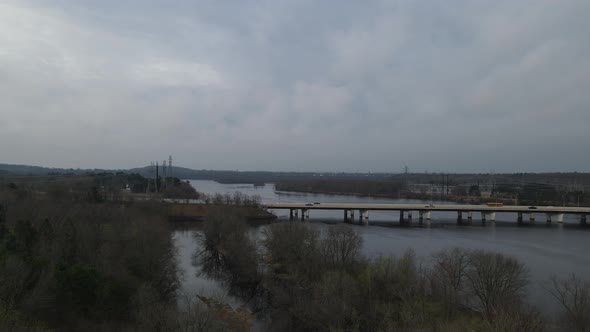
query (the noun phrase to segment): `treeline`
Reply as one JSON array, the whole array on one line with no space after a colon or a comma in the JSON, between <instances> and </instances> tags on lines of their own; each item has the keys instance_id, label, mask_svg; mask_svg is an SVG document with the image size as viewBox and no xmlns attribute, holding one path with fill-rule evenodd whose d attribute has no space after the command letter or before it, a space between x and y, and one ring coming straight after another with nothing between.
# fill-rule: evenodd
<instances>
[{"instance_id":1,"label":"treeline","mask_svg":"<svg viewBox=\"0 0 590 332\"><path fill-rule=\"evenodd\" d=\"M398 197L404 188L403 182L396 180L385 179L381 180L366 179L348 179L344 178L330 179L321 179L309 178L298 180L283 180L275 183L276 190L285 191L308 192L330 194L347 194L371 196L386 197Z\"/></svg>"},{"instance_id":2,"label":"treeline","mask_svg":"<svg viewBox=\"0 0 590 332\"><path fill-rule=\"evenodd\" d=\"M220 194L222 193L209 194L199 193L200 198L205 204L222 205L247 206L245 207L259 207L261 203L261 198L257 195L248 195L238 191L231 193Z\"/></svg>"},{"instance_id":3,"label":"treeline","mask_svg":"<svg viewBox=\"0 0 590 332\"><path fill-rule=\"evenodd\" d=\"M168 206L155 200L113 199L109 192L121 192L121 185L127 182L126 175L101 174L93 176L54 176L18 181L12 176L9 183L0 181L0 331L213 331L242 330L251 325L250 316L234 311L220 299L200 297L184 297L177 289L181 273L177 268L176 253L167 223ZM250 204L251 198L239 195L232 197L231 204ZM232 211L232 206L227 206L222 211Z\"/></svg>"},{"instance_id":4,"label":"treeline","mask_svg":"<svg viewBox=\"0 0 590 332\"><path fill-rule=\"evenodd\" d=\"M84 195L77 196L68 191L55 197L50 192L26 191L23 195L24 185L15 185L0 187L0 331L26 331L65 330L77 331L132 330L145 325L145 317L162 307L175 309L178 275L175 260L175 253L166 224L165 208L159 204L138 202L123 204L100 201ZM93 188L93 182L87 178L83 188ZM87 195L92 191L79 190Z\"/></svg>"},{"instance_id":5,"label":"treeline","mask_svg":"<svg viewBox=\"0 0 590 332\"><path fill-rule=\"evenodd\" d=\"M590 195L580 187L569 187L561 185L538 183L528 183L524 184L512 183L501 183L486 187L490 192L488 196L482 198L482 186L476 184L466 185L450 183L447 191L446 186L444 192L427 193L428 186L423 186L422 192L411 191L407 182L401 177L378 179L353 179L341 178L319 179L315 178L280 180L275 185L276 190L328 194L340 194L379 197L416 199L441 199L455 201L485 202L497 200L508 203L516 203L524 205L585 206L590 205Z\"/></svg>"},{"instance_id":6,"label":"treeline","mask_svg":"<svg viewBox=\"0 0 590 332\"><path fill-rule=\"evenodd\" d=\"M568 189L567 187L538 183L529 183L524 185L506 184L500 184L494 188L493 195L502 197L511 196L517 198L519 204L526 205L535 205L580 206L590 205L590 195L581 189Z\"/></svg>"},{"instance_id":7,"label":"treeline","mask_svg":"<svg viewBox=\"0 0 590 332\"><path fill-rule=\"evenodd\" d=\"M468 331L538 331L553 330L586 331L590 328L590 284L573 276L566 280L554 280L546 287L564 308L559 322L548 321L535 307L527 304L525 291L530 282L528 271L524 265L513 258L490 252L476 250L450 249L439 251L426 263L420 262L411 250L398 257L381 257L370 259L361 254L362 239L353 229L345 225L330 226L321 232L303 223L279 223L266 227L262 241L251 237L239 216L227 214L217 216L206 222L205 229L199 237L203 244L204 250L195 254L203 270L226 283L232 294L244 298L267 324L266 329L273 331L298 330L305 331Z\"/></svg>"}]
</instances>

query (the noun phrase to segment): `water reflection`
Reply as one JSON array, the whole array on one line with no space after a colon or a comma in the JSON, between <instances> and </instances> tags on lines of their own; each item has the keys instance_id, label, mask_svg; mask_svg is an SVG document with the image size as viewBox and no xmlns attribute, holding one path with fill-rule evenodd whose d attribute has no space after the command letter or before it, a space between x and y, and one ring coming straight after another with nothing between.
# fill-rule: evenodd
<instances>
[{"instance_id":1,"label":"water reflection","mask_svg":"<svg viewBox=\"0 0 590 332\"><path fill-rule=\"evenodd\" d=\"M198 244L191 256L192 264L196 270L195 278L204 278L215 281L227 291L227 295L239 303L239 307L246 308L251 312L258 312L261 308L263 302L261 298L262 293L261 282L261 275L257 269L258 267L256 253L246 253L239 255L234 252L233 253L216 238L205 231L200 231L193 234L194 241ZM239 240L231 244L241 246Z\"/></svg>"}]
</instances>

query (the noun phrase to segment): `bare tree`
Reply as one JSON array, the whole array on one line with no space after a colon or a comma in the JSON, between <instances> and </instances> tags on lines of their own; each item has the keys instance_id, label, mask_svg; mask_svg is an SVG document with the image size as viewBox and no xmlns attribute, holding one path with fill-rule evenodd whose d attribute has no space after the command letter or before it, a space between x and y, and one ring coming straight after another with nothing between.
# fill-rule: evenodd
<instances>
[{"instance_id":1,"label":"bare tree","mask_svg":"<svg viewBox=\"0 0 590 332\"><path fill-rule=\"evenodd\" d=\"M326 235L321 244L322 257L326 262L329 265L333 268L341 267L346 268L350 267L358 258L363 239L352 229L346 226L337 225L329 227Z\"/></svg>"},{"instance_id":2,"label":"bare tree","mask_svg":"<svg viewBox=\"0 0 590 332\"><path fill-rule=\"evenodd\" d=\"M521 301L524 296L524 289L528 283L528 272L524 266L515 259L501 254L482 251L475 251L469 254L469 267L466 274L468 285L476 301L476 307L483 313L485 318L489 321L493 320L500 310L517 306Z\"/></svg>"},{"instance_id":3,"label":"bare tree","mask_svg":"<svg viewBox=\"0 0 590 332\"><path fill-rule=\"evenodd\" d=\"M590 282L581 279L574 274L567 279L563 280L559 280L555 277L551 277L551 286L549 290L565 310L563 319L567 329L571 331L590 331Z\"/></svg>"},{"instance_id":4,"label":"bare tree","mask_svg":"<svg viewBox=\"0 0 590 332\"><path fill-rule=\"evenodd\" d=\"M465 250L458 248L454 248L441 251L433 255L433 272L431 276L434 289L439 292L441 297L448 304L447 308L455 308L461 304L461 293L465 285L465 280L469 262L469 254Z\"/></svg>"}]
</instances>

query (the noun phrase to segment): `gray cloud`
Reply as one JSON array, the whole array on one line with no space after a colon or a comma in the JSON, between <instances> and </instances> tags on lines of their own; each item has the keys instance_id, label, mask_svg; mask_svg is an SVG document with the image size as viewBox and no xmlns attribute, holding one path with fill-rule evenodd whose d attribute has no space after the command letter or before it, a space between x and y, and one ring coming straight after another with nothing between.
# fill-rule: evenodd
<instances>
[{"instance_id":1,"label":"gray cloud","mask_svg":"<svg viewBox=\"0 0 590 332\"><path fill-rule=\"evenodd\" d=\"M173 154L180 164L195 168L281 170L400 171L404 164L414 171L590 171L588 128L590 121L590 95L585 91L590 84L590 23L585 16L590 7L586 0L424 1L146 1L54 1L10 0L0 3L0 147L3 162L38 164L63 167L132 167Z\"/></svg>"}]
</instances>

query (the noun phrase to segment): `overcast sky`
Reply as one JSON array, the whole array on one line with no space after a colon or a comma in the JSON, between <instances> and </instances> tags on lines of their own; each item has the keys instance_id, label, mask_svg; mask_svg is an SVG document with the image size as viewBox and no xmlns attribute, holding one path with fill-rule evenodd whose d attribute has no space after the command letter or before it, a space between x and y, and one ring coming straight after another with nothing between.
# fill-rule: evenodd
<instances>
[{"instance_id":1,"label":"overcast sky","mask_svg":"<svg viewBox=\"0 0 590 332\"><path fill-rule=\"evenodd\" d=\"M141 166L173 155L177 165L201 169L301 171L370 171L401 172L405 164L411 172L436 171L467 172L590 171L590 0L534 0L328 1L310 0L226 1L70 0L0 0L0 162L76 168L123 168Z\"/></svg>"}]
</instances>

